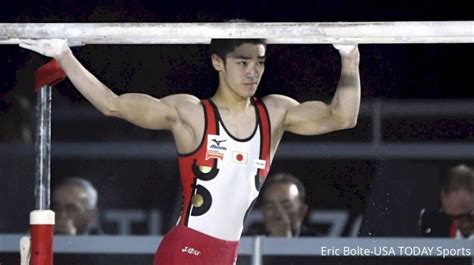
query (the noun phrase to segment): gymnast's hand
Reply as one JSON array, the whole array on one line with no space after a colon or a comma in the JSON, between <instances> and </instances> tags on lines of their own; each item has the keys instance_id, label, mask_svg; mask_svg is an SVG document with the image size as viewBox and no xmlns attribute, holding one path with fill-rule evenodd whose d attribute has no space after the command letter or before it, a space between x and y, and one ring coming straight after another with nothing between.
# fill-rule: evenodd
<instances>
[{"instance_id":1,"label":"gymnast's hand","mask_svg":"<svg viewBox=\"0 0 474 265\"><path fill-rule=\"evenodd\" d=\"M45 56L51 57L57 59L70 52L70 48L66 39L43 39L37 40L29 39L25 39L20 42L19 46L36 52L41 54Z\"/></svg>"},{"instance_id":2,"label":"gymnast's hand","mask_svg":"<svg viewBox=\"0 0 474 265\"><path fill-rule=\"evenodd\" d=\"M359 60L360 55L359 52L358 47L357 45L349 44L333 44L334 48L336 48L339 52L342 58L355 59Z\"/></svg>"}]
</instances>

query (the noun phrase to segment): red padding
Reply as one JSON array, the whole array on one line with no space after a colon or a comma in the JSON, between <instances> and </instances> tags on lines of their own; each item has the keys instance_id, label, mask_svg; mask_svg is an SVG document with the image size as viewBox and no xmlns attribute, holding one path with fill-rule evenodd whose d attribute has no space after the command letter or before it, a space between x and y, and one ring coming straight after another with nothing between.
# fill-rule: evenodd
<instances>
[{"instance_id":1,"label":"red padding","mask_svg":"<svg viewBox=\"0 0 474 265\"><path fill-rule=\"evenodd\" d=\"M31 258L30 265L53 265L53 225L31 225Z\"/></svg>"},{"instance_id":2,"label":"red padding","mask_svg":"<svg viewBox=\"0 0 474 265\"><path fill-rule=\"evenodd\" d=\"M57 84L65 79L66 75L62 68L59 65L55 59L51 60L51 61L37 69L35 75L35 91L38 91L41 87L46 86L53 86Z\"/></svg>"}]
</instances>

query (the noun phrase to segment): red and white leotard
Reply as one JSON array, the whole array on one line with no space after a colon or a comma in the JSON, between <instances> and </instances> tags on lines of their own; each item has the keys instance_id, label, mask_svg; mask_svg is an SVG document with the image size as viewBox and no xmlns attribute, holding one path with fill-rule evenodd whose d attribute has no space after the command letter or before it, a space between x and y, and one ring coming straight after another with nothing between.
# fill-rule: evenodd
<instances>
[{"instance_id":1,"label":"red and white leotard","mask_svg":"<svg viewBox=\"0 0 474 265\"><path fill-rule=\"evenodd\" d=\"M203 138L198 148L193 153L179 155L179 167L183 190L183 202L181 214L177 225L170 232L166 234L157 251L154 262L155 265L179 265L230 265L235 263L238 250L238 244L246 217L255 202L262 184L268 173L270 165L270 125L268 113L263 103L257 99L251 99L256 111L256 125L252 134L246 139L237 139L228 132L220 117L217 107L209 100L202 100L205 117L205 128Z\"/></svg>"},{"instance_id":2,"label":"red and white leotard","mask_svg":"<svg viewBox=\"0 0 474 265\"><path fill-rule=\"evenodd\" d=\"M193 229L214 237L225 240L239 240L243 229L244 220L257 197L262 183L268 173L270 165L270 125L267 111L263 103L257 99L253 99L252 102L256 110L257 122L253 133L246 139L237 139L228 132L219 114L217 107L209 100L202 101L205 113L205 132L201 144L195 152L179 156L180 173L183 186L183 205L179 223Z\"/></svg>"}]
</instances>

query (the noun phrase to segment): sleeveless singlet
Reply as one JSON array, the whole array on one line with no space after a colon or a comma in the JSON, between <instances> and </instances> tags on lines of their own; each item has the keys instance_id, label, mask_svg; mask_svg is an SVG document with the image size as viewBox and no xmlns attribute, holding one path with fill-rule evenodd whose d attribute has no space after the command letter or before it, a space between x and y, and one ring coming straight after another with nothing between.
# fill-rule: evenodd
<instances>
[{"instance_id":1,"label":"sleeveless singlet","mask_svg":"<svg viewBox=\"0 0 474 265\"><path fill-rule=\"evenodd\" d=\"M210 236L223 240L239 241L242 232L245 219L252 208L270 168L270 125L268 113L264 104L258 98L253 98L252 103L256 111L256 125L252 134L247 139L239 139L233 136L226 128L220 116L217 108L211 100L202 100L205 117L205 128L203 138L200 145L194 152L179 156L179 167L183 190L183 203L178 225L182 225Z\"/></svg>"}]
</instances>

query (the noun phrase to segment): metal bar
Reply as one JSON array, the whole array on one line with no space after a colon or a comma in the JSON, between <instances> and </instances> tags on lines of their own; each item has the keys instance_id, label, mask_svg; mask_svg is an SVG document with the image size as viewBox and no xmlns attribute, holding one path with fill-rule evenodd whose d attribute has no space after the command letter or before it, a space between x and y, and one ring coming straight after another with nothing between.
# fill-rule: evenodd
<instances>
[{"instance_id":1,"label":"metal bar","mask_svg":"<svg viewBox=\"0 0 474 265\"><path fill-rule=\"evenodd\" d=\"M208 44L211 38L266 38L269 43L287 44L362 43L474 43L474 21L428 21L418 22L335 22L315 23L311 22L301 23L192 23L0 23L0 44L18 44L21 39L44 39L57 38L68 39L71 45L84 44Z\"/></svg>"},{"instance_id":2,"label":"metal bar","mask_svg":"<svg viewBox=\"0 0 474 265\"><path fill-rule=\"evenodd\" d=\"M262 265L262 241L261 236L256 236L252 238L253 240L252 245L253 249L251 257L251 265Z\"/></svg>"},{"instance_id":3,"label":"metal bar","mask_svg":"<svg viewBox=\"0 0 474 265\"><path fill-rule=\"evenodd\" d=\"M47 210L50 206L50 180L51 142L51 86L43 86L37 94L36 115L36 137L35 148L36 154L35 187L35 208L38 210Z\"/></svg>"}]
</instances>

